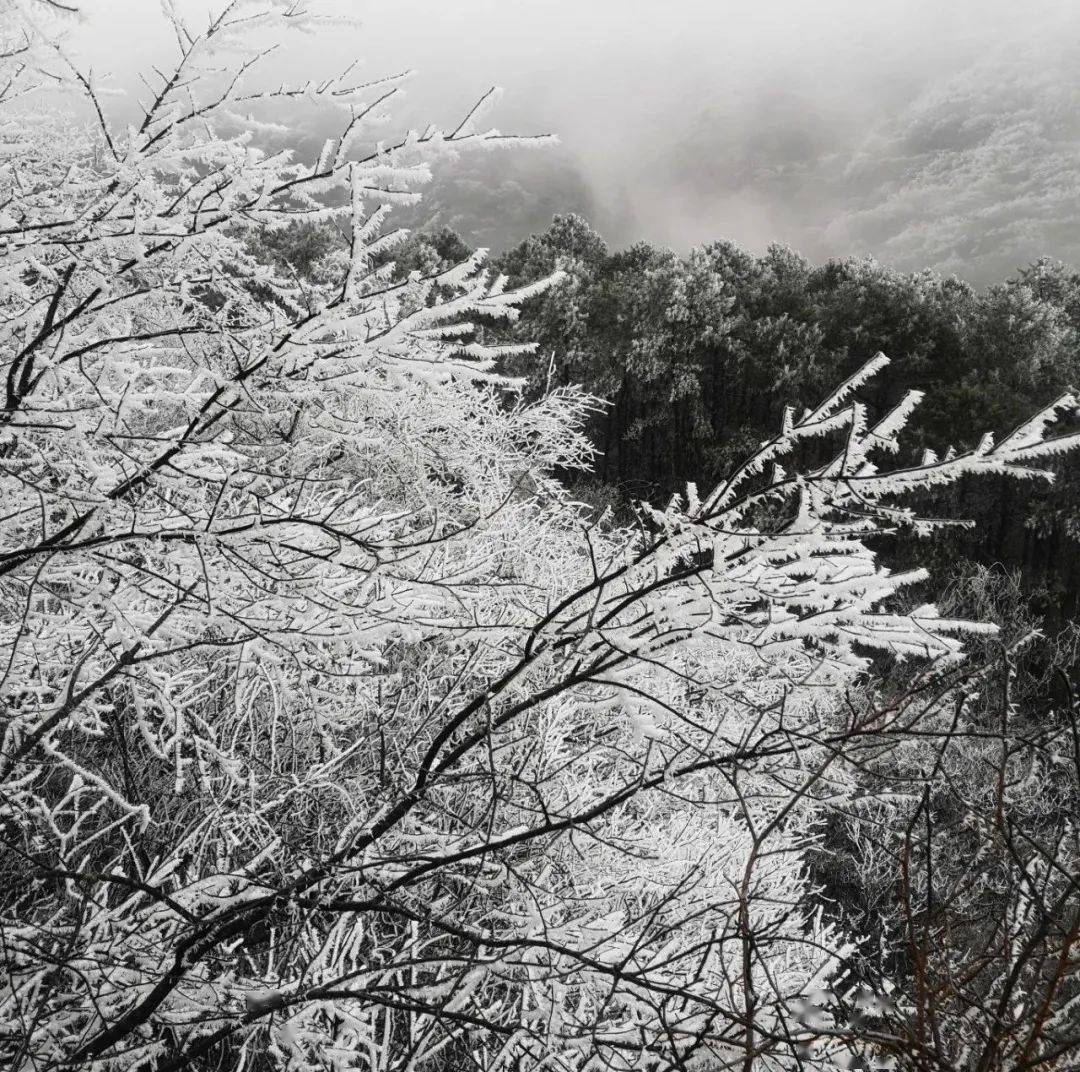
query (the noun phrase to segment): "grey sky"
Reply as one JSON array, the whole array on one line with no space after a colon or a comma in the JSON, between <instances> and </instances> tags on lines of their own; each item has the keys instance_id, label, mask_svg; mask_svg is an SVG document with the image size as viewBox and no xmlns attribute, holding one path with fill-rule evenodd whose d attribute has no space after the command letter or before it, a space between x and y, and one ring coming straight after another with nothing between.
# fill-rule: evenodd
<instances>
[{"instance_id":1,"label":"grey sky","mask_svg":"<svg viewBox=\"0 0 1080 1072\"><path fill-rule=\"evenodd\" d=\"M322 8L358 15L363 27L296 42L275 58L276 70L291 78L361 59L370 75L412 66L420 71L399 114L403 123L450 122L492 82L507 90L495 121L503 130L558 132L563 142L557 149L463 162L431 192L438 215L476 241L503 245L545 225L555 209L583 210L615 246L641 238L679 248L726 236L759 251L771 241L786 242L812 257L869 253L903 268L935 267L986 283L1043 253L1080 264L1080 5L1074 0L711 0L328 0ZM155 0L87 0L91 22L75 34L85 60L134 89L134 67L167 60L169 47ZM207 9L206 0L187 0L179 6L193 12Z\"/></svg>"}]
</instances>

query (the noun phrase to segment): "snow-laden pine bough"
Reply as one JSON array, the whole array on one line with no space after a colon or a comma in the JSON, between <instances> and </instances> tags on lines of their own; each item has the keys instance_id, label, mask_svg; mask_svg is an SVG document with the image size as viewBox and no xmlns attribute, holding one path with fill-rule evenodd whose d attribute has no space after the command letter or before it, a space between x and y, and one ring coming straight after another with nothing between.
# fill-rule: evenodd
<instances>
[{"instance_id":1,"label":"snow-laden pine bough","mask_svg":"<svg viewBox=\"0 0 1080 1072\"><path fill-rule=\"evenodd\" d=\"M293 2L233 3L198 31L167 8L181 58L153 84L138 125L110 128L95 85L53 47L55 4L3 0L0 172L0 349L6 398L0 421L0 627L3 631L0 742L0 1055L15 1069L347 1068L789 1068L860 1040L874 1055L901 1051L891 1028L824 1026L805 1014L806 1001L842 969L851 942L814 911L803 861L823 808L852 797L860 765L914 739L965 679L959 635L987 627L940 617L932 606L890 611L892 596L924 575L884 569L865 541L900 525L932 528L902 503L905 493L980 473L1045 476L1030 464L1076 445L1077 437L1044 438L1048 423L1077 404L1067 396L996 445L882 472L917 395L874 424L854 394L886 360L879 355L819 406L794 419L704 500L693 490L629 531L588 515L549 474L590 459L580 428L594 400L570 388L525 405L500 373L492 326L557 278L511 293L475 257L449 271L397 281L382 256L402 235L385 227L390 206L415 197L433 153L519 141L479 127L490 94L456 127L377 141L371 131L401 79L355 84L345 76L258 90L259 58L242 47L262 31L308 21ZM342 109L342 131L311 165L259 147L270 125L255 112L288 100ZM306 277L286 274L254 255L253 236L300 222L335 223L348 238ZM888 707L839 702L876 651L928 665L922 685ZM81 92L96 126L61 133L22 105L41 83ZM808 440L826 437L842 447L832 463L803 469L788 462Z\"/></svg>"}]
</instances>

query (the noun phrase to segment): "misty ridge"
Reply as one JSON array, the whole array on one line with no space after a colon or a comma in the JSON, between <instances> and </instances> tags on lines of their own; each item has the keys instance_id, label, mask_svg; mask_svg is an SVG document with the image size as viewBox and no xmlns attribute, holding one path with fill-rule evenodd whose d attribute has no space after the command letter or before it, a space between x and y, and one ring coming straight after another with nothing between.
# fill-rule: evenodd
<instances>
[{"instance_id":1,"label":"misty ridge","mask_svg":"<svg viewBox=\"0 0 1080 1072\"><path fill-rule=\"evenodd\" d=\"M1080 1066L1080 253L1076 218L1080 21L1070 4L815 3L377 3L0 0L0 1064L17 1072L713 1072L1066 1072Z\"/></svg>"},{"instance_id":2,"label":"misty ridge","mask_svg":"<svg viewBox=\"0 0 1080 1072\"><path fill-rule=\"evenodd\" d=\"M1080 261L1077 174L1080 140L1079 52L1061 46L1056 57L1029 53L983 61L930 84L894 113L887 109L869 125L813 112L795 93L778 91L752 102L750 115L735 115L706 101L671 120L673 129L639 136L646 162L627 161L626 172L615 177L565 144L512 161L488 156L456 162L439 175L413 220L419 226L451 226L473 245L501 250L546 227L555 211L579 213L616 247L644 239L682 251L719 238L735 239L757 253L774 240L790 245L813 260L869 255L899 270L934 269L985 286L1044 256L1074 264Z\"/></svg>"},{"instance_id":3,"label":"misty ridge","mask_svg":"<svg viewBox=\"0 0 1080 1072\"><path fill-rule=\"evenodd\" d=\"M932 269L984 287L1043 257L1077 264L1076 178L1080 16L1068 0L936 4L925 0L886 0L856 14L848 0L827 0L810 7L782 0L756 7L682 0L670 11L645 0L596 0L588 6L555 0L533 7L469 0L440 11L425 0L361 4L356 34L303 39L274 55L275 77L303 82L314 60L337 72L352 64L366 76L413 71L396 96L396 122L421 128L433 120L451 126L489 84L504 87L495 125L508 134L555 134L559 140L534 153L467 155L441 163L409 225L452 226L472 245L501 251L546 228L555 213L578 212L616 249L643 240L684 253L696 245L727 238L760 255L771 242L787 244L811 260L868 255L899 271ZM131 42L153 63L172 46L152 3L117 0L114 25L106 31L92 19L72 29L69 46L110 92L101 103L118 124L129 122L142 87L134 65L120 59ZM283 129L260 134L264 144L314 156L334 129L329 115L283 101L274 119ZM179 11L194 21L205 20L211 5L203 0L181 0Z\"/></svg>"}]
</instances>

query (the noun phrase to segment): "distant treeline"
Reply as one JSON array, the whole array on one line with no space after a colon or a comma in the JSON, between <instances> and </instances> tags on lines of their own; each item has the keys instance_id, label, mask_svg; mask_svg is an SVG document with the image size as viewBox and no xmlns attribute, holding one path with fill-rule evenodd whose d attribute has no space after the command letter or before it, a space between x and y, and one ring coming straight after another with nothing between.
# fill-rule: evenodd
<instances>
[{"instance_id":1,"label":"distant treeline","mask_svg":"<svg viewBox=\"0 0 1080 1072\"><path fill-rule=\"evenodd\" d=\"M518 285L561 267L569 279L528 305L516 332L541 343L541 359L532 363L533 390L552 375L558 382L576 381L611 402L595 419L596 478L622 496L658 498L683 490L687 480L706 486L718 479L753 446L778 430L784 405L813 406L828 389L880 349L894 360L874 398L879 411L893 405L908 386L926 392L905 439L918 453L970 446L988 426L1004 435L1029 414L1080 382L1080 271L1044 260L983 291L936 272L899 273L869 259L846 259L815 266L784 246L773 246L760 258L725 240L699 247L685 257L643 243L611 252L581 217L561 216L545 234L534 235L495 262ZM917 548L902 540L897 555L933 567L939 578L960 559L1020 570L1036 606L1051 626L1080 612L1080 482L1074 461L1062 460L1053 495L1042 481L973 481L934 505L946 516L974 519L975 526Z\"/></svg>"},{"instance_id":2,"label":"distant treeline","mask_svg":"<svg viewBox=\"0 0 1080 1072\"><path fill-rule=\"evenodd\" d=\"M813 265L787 247L775 245L759 258L729 241L710 242L684 257L643 242L613 252L580 216L561 215L549 227L493 260L516 286L562 269L566 281L527 303L513 334L540 343L540 353L519 367L533 393L550 383L579 383L609 402L589 429L597 450L593 480L581 485L582 496L620 508L634 499L661 500L693 481L704 488L719 479L754 445L777 432L784 405L809 406L879 349L893 360L871 402L882 412L912 386L926 393L905 437L917 455L973 445L980 429L997 428L1000 435L1080 381L1080 271L1048 260L1039 261L1000 284L978 292L960 279L930 271L902 274L865 257ZM1053 494L1042 482L980 481L955 489L933 507L943 516L974 519L975 526L918 546L902 538L889 555L929 565L939 577L967 561L1020 571L1034 607L1053 626L1080 615L1080 480L1073 461L1062 460ZM469 247L451 230L416 234L393 252L398 272L434 272L469 255ZM309 237L303 256L317 255L319 242Z\"/></svg>"}]
</instances>

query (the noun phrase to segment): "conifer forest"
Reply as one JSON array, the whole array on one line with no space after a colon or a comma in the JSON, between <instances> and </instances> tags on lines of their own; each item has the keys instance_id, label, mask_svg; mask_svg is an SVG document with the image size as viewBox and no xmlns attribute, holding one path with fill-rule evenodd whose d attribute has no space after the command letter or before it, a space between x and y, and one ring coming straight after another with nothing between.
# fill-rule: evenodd
<instances>
[{"instance_id":1,"label":"conifer forest","mask_svg":"<svg viewBox=\"0 0 1080 1072\"><path fill-rule=\"evenodd\" d=\"M413 225L433 176L479 154L547 153L548 135L500 132L498 94L482 85L453 124L422 126L395 119L407 76L365 65L284 80L276 65L296 38L349 29L301 0L220 0L207 18L152 4L171 41L172 66L146 66L129 122L66 43L73 24L110 17L101 2L0 0L0 1025L0 1068L21 1072L776 1072L883 1068L906 1072L1070 1072L1080 1064L1080 270L1047 255L984 287L934 269L904 270L862 255L812 261L781 241L755 251L704 230L692 249L607 241L581 213L559 210L546 229L489 252L441 223ZM282 139L281 117L296 108L329 134L313 154Z\"/></svg>"}]
</instances>

